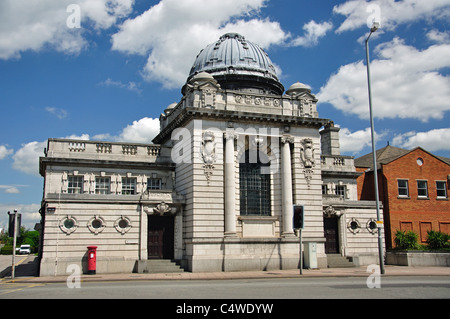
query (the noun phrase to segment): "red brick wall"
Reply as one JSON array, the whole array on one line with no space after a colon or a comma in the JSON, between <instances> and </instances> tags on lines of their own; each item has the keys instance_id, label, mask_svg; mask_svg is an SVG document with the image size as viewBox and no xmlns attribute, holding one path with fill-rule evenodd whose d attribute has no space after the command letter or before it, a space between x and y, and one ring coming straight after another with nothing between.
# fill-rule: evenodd
<instances>
[{"instance_id":1,"label":"red brick wall","mask_svg":"<svg viewBox=\"0 0 450 319\"><path fill-rule=\"evenodd\" d=\"M426 231L430 229L447 232L450 230L450 203L448 199L449 187L448 175L450 175L450 166L423 150L419 148L390 163L384 165L378 175L380 199L383 203L387 246L392 247L393 239L397 230L411 230L419 234L419 240L423 243L426 239ZM357 179L359 200L374 200L373 187L373 173L367 173ZM405 198L399 197L397 179L408 180L409 197ZM447 199L437 199L436 181L445 181L447 186ZM417 180L427 180L428 197L424 199L418 197ZM418 157L423 160L423 165L419 166L417 162Z\"/></svg>"}]
</instances>

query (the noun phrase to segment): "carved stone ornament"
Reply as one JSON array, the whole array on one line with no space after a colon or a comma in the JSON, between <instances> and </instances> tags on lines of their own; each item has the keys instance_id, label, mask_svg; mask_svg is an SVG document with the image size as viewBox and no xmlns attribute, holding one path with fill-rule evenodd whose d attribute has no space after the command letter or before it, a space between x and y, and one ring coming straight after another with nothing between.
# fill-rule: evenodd
<instances>
[{"instance_id":1,"label":"carved stone ornament","mask_svg":"<svg viewBox=\"0 0 450 319\"><path fill-rule=\"evenodd\" d=\"M334 207L330 205L325 209L323 213L325 218L339 217L338 218L342 215L342 212L338 211L336 211Z\"/></svg>"},{"instance_id":2,"label":"carved stone ornament","mask_svg":"<svg viewBox=\"0 0 450 319\"><path fill-rule=\"evenodd\" d=\"M312 139L307 138L301 141L301 148L300 153L301 161L303 165L304 169L303 170L308 187L309 188L310 187L310 183L312 179L313 173L313 168L315 167L314 148L314 144Z\"/></svg>"},{"instance_id":3,"label":"carved stone ornament","mask_svg":"<svg viewBox=\"0 0 450 319\"><path fill-rule=\"evenodd\" d=\"M208 182L209 183L212 173L213 175L214 165L215 161L216 163L217 156L215 153L215 146L216 146L214 133L207 131L203 133L202 148L202 154L201 152L203 162L203 166L206 178Z\"/></svg>"},{"instance_id":4,"label":"carved stone ornament","mask_svg":"<svg viewBox=\"0 0 450 319\"><path fill-rule=\"evenodd\" d=\"M172 214L172 208L168 207L170 206L164 202L161 202L153 208L153 213L156 215L163 215Z\"/></svg>"}]
</instances>

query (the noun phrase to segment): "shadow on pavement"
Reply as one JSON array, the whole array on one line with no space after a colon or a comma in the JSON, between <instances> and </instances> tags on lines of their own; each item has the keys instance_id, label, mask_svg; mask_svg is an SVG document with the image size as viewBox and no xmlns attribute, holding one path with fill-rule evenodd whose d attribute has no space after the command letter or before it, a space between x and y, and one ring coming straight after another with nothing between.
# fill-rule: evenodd
<instances>
[{"instance_id":1,"label":"shadow on pavement","mask_svg":"<svg viewBox=\"0 0 450 319\"><path fill-rule=\"evenodd\" d=\"M15 278L20 277L34 277L38 276L38 258L35 256L29 256L25 261L15 267ZM12 267L10 266L0 272L0 278L6 277L7 276L11 276L11 273Z\"/></svg>"}]
</instances>

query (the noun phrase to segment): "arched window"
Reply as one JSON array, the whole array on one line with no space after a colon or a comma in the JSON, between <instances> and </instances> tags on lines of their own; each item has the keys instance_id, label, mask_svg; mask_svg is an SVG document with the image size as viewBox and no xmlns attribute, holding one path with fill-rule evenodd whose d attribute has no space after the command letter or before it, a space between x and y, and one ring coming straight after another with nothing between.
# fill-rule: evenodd
<instances>
[{"instance_id":1,"label":"arched window","mask_svg":"<svg viewBox=\"0 0 450 319\"><path fill-rule=\"evenodd\" d=\"M245 160L241 160L239 164L240 196L240 215L249 216L247 215L258 216L271 216L271 204L270 169L270 163L266 155L255 150L247 150L245 154ZM266 158L261 159L262 155Z\"/></svg>"}]
</instances>

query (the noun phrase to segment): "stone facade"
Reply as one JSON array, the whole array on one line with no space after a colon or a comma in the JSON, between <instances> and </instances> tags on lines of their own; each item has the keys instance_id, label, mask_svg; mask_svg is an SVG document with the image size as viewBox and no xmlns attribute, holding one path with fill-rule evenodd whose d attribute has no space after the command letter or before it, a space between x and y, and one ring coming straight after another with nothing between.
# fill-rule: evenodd
<instances>
[{"instance_id":1,"label":"stone facade","mask_svg":"<svg viewBox=\"0 0 450 319\"><path fill-rule=\"evenodd\" d=\"M166 108L160 117L160 132L152 144L115 143L50 139L45 157L40 159L40 172L44 179L44 193L41 211L43 228L41 259L41 275L64 275L69 264L85 267L87 246L97 245L97 273L134 271L136 262L153 258L176 259L186 270L194 272L286 269L299 268L299 237L293 226L293 205L303 205L305 213L302 235L304 243L314 243L316 248L315 263L320 268L327 267L327 219L336 219L335 253L355 258L360 264L376 262L377 240L372 227L376 216L374 202L357 202L356 173L352 158L339 155L338 131L329 120L320 118L316 109L317 100L308 87L300 83L293 84L286 92L270 65L270 60L262 49L253 57L248 48L258 48L237 34L228 34L206 49L214 58L200 54L184 87L182 100ZM240 62L227 60L225 46L229 46L233 42Z\"/></svg>"}]
</instances>

